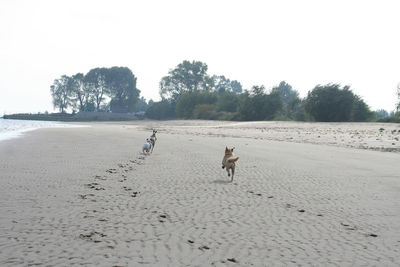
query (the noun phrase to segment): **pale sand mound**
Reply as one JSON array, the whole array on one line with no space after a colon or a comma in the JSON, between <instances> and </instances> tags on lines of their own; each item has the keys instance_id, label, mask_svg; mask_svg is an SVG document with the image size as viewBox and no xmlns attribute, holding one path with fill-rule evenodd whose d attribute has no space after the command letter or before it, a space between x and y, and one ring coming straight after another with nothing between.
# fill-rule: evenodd
<instances>
[{"instance_id":1,"label":"pale sand mound","mask_svg":"<svg viewBox=\"0 0 400 267\"><path fill-rule=\"evenodd\" d=\"M20 139L0 143L0 227L0 266L9 266L37 264L63 266L77 264L87 266L137 266L141 264L152 266L272 266L280 265L400 266L400 204L398 165L400 154L320 145L269 141L258 127L268 128L269 123L242 124L207 122L140 122L136 124L94 124L91 128L37 130ZM230 183L221 162L226 145L236 147L236 155L241 157L237 165L234 183ZM143 156L139 152L144 141L152 132L146 129L158 128L158 139L152 156ZM293 129L284 131L284 135L295 136ZM311 132L305 125L302 133ZM327 132L335 128L329 124ZM194 126L200 123L202 128Z\"/></svg>"}]
</instances>

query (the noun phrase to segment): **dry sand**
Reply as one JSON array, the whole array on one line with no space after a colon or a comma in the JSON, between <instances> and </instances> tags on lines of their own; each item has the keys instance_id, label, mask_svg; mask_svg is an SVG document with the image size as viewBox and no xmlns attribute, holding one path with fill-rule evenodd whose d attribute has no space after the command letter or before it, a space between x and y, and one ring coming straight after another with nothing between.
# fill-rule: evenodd
<instances>
[{"instance_id":1,"label":"dry sand","mask_svg":"<svg viewBox=\"0 0 400 267\"><path fill-rule=\"evenodd\" d=\"M136 266L140 265L155 266L400 266L400 201L399 148L400 126L395 124L347 124L271 122L244 123L193 121L144 122L91 124L89 128L42 129L27 133L22 138L0 142L0 266L28 266L32 265L55 266ZM236 155L240 156L233 184L221 166L225 145L236 147ZM150 136L152 127L158 128L158 140L152 155L144 156L139 152L145 139Z\"/></svg>"}]
</instances>

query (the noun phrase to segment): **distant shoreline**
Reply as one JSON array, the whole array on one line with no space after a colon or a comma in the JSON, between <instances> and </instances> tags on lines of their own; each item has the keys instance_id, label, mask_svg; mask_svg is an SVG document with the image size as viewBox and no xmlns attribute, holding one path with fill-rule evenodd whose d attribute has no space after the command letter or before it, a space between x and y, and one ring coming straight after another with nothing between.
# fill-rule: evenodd
<instances>
[{"instance_id":1,"label":"distant shoreline","mask_svg":"<svg viewBox=\"0 0 400 267\"><path fill-rule=\"evenodd\" d=\"M149 119L144 116L144 112L134 113L123 113L101 112L80 112L75 114L63 113L40 113L36 114L26 113L4 115L0 117L4 119L23 120L49 121L70 122L104 122L111 121L115 122L120 121L131 121L144 120ZM368 121L365 123L400 123L400 121L396 118L390 117L386 117L388 118L383 118L376 121ZM160 121L170 121L170 119L166 119L164 120L157 120ZM234 121L241 122L236 120L227 120L230 121ZM209 120L212 121L221 121L219 120ZM357 121L352 121L354 123L358 123ZM300 121L292 121L295 122L302 122ZM304 121L307 122L314 122L312 121ZM351 123L351 121L347 123Z\"/></svg>"},{"instance_id":2,"label":"distant shoreline","mask_svg":"<svg viewBox=\"0 0 400 267\"><path fill-rule=\"evenodd\" d=\"M143 114L120 113L102 112L80 112L75 114L61 113L53 113L33 114L25 113L17 114L3 115L2 119L26 120L49 121L72 122L79 122L102 121L130 121L143 119Z\"/></svg>"}]
</instances>

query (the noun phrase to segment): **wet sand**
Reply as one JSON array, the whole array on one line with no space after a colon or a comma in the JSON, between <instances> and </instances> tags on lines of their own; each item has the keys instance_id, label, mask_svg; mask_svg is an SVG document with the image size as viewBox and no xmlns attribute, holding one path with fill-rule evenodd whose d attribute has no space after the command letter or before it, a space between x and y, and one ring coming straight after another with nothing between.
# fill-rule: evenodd
<instances>
[{"instance_id":1,"label":"wet sand","mask_svg":"<svg viewBox=\"0 0 400 267\"><path fill-rule=\"evenodd\" d=\"M258 122L248 123L197 121L143 121L122 123L92 123L86 128L42 129L27 133L24 137L0 142L0 266L50 265L55 266L147 266L396 266L400 265L400 204L399 146L400 128L399 124ZM236 147L235 153L239 158L233 184L221 166L225 145ZM151 135L151 128L157 128L157 142L152 155L144 156L140 152L144 140Z\"/></svg>"}]
</instances>

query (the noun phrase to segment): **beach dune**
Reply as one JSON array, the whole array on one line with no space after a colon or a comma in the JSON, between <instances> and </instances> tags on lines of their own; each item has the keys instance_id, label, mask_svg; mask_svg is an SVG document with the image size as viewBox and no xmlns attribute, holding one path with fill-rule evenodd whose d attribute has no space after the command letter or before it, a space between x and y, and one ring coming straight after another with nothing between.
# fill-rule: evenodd
<instances>
[{"instance_id":1,"label":"beach dune","mask_svg":"<svg viewBox=\"0 0 400 267\"><path fill-rule=\"evenodd\" d=\"M90 123L91 127L42 129L27 133L21 138L0 142L0 266L26 266L33 265L70 266L74 265L97 266L279 266L400 266L400 209L399 146L400 126L393 124L340 124L273 122L245 123L194 121L141 121L122 123ZM225 146L235 146L235 155L239 157L233 184L221 166ZM151 135L153 127L157 129L157 144L152 154L147 156L141 154L142 143Z\"/></svg>"}]
</instances>

